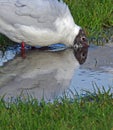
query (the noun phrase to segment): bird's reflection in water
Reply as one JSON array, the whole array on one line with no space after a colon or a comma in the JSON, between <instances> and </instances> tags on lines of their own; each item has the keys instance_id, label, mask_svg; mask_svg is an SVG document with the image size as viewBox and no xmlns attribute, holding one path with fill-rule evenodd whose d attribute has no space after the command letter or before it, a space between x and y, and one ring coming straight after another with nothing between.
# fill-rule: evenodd
<instances>
[{"instance_id":1,"label":"bird's reflection in water","mask_svg":"<svg viewBox=\"0 0 113 130\"><path fill-rule=\"evenodd\" d=\"M83 47L81 48L76 49L78 50L74 50L74 54L80 65L81 64L82 64L86 61L88 53L88 47Z\"/></svg>"}]
</instances>

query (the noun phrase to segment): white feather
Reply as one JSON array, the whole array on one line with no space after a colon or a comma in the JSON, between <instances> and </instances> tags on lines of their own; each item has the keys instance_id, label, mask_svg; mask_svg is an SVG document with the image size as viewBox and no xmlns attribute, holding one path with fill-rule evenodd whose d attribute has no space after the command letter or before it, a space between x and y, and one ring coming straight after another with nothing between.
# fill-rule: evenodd
<instances>
[{"instance_id":1,"label":"white feather","mask_svg":"<svg viewBox=\"0 0 113 130\"><path fill-rule=\"evenodd\" d=\"M55 43L63 43L67 45L68 46L73 45L73 42L75 37L78 33L80 29L80 27L75 24L67 5L64 2L56 0L0 0L0 32L4 34L12 40L16 42L20 42L21 43L23 41L30 45L36 46L37 45L46 46Z\"/></svg>"}]
</instances>

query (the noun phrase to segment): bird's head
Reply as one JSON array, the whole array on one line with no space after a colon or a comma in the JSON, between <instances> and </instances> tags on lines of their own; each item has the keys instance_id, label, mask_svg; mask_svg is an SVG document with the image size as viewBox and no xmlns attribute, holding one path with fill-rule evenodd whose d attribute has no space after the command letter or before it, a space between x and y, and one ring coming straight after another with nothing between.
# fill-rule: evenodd
<instances>
[{"instance_id":1,"label":"bird's head","mask_svg":"<svg viewBox=\"0 0 113 130\"><path fill-rule=\"evenodd\" d=\"M88 46L89 48L87 37L86 39L86 35L84 31L82 30L84 29L80 29L77 36L75 37L73 46L74 54L79 63L82 64L86 61L87 56L88 52Z\"/></svg>"}]
</instances>

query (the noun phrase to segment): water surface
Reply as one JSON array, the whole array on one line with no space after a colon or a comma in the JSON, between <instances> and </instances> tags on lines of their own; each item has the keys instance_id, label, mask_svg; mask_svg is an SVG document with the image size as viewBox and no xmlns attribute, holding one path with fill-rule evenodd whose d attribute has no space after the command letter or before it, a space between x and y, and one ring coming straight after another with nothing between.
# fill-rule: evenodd
<instances>
[{"instance_id":1,"label":"water surface","mask_svg":"<svg viewBox=\"0 0 113 130\"><path fill-rule=\"evenodd\" d=\"M85 63L78 68L78 69L76 68L70 84L68 87L60 87L55 88L55 86L52 88L48 86L49 87L43 88L35 88L37 87L29 88L23 86L22 93L24 90L24 94L26 93L33 94L37 99L40 94L46 98L46 99L51 100L60 96L65 92L71 90L71 93L76 94L76 92L80 95L86 94L85 93L85 91L89 91L92 92L94 91L94 87L98 86L100 89L101 90L103 91L102 87L104 86L104 87L106 91L111 87L111 92L113 92L113 51L113 44L108 44L104 46L99 46L91 45L89 49L88 57ZM0 66L3 66L7 61L12 59L14 58L16 54L20 52L20 47L15 48L17 49L10 49L6 51L4 57L2 57L2 53L0 53ZM15 89L16 84L14 87L10 86L15 84L11 84L9 86L0 88L0 95L3 95L4 92L9 93L10 96L17 96L13 93L15 92L16 93L21 88ZM11 80L17 81L14 83L18 83L21 81L22 84L23 80L19 77L15 77L17 76L13 75ZM50 48L58 49L59 45L56 47L53 46L49 48L51 49L49 50L54 51ZM64 47L60 48L60 50L63 49L65 49L65 45ZM36 79L34 81L36 84ZM15 61L16 63L16 59L14 59ZM31 83L30 79L29 82ZM25 66L23 65L22 65L23 67ZM40 83L43 84L43 82ZM51 75L53 74L52 72ZM51 76L50 78L52 78ZM27 80L26 82L28 82ZM20 65L21 67L21 64ZM45 78L46 80L46 77ZM24 82L25 84L25 81ZM41 99L41 96L40 97Z\"/></svg>"}]
</instances>

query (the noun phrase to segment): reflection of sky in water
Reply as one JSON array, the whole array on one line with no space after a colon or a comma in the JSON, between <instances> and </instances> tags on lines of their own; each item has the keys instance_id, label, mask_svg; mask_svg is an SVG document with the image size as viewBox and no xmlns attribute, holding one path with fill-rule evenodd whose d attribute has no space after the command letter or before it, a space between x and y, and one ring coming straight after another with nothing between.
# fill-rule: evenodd
<instances>
[{"instance_id":1,"label":"reflection of sky in water","mask_svg":"<svg viewBox=\"0 0 113 130\"><path fill-rule=\"evenodd\" d=\"M91 92L95 91L94 90L93 86L94 87L95 86L96 88L96 84L101 90L103 85L106 91L107 89L108 91L109 87L113 86L113 74L105 72L99 71L92 71L83 69L79 69L77 70L76 71L71 83L70 88L73 92L75 90L79 93L83 93L82 90L87 90Z\"/></svg>"},{"instance_id":2,"label":"reflection of sky in water","mask_svg":"<svg viewBox=\"0 0 113 130\"><path fill-rule=\"evenodd\" d=\"M3 55L1 51L0 54L1 52L0 57L0 66L3 66L4 63L14 58L16 54L16 51L14 50L11 51L9 50L5 52L4 56L1 55Z\"/></svg>"}]
</instances>

